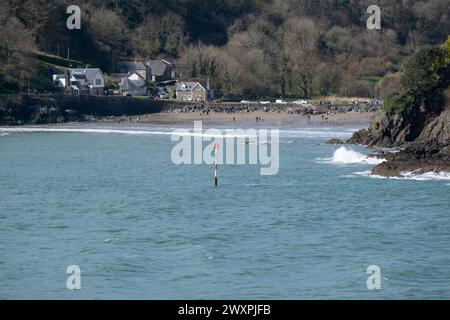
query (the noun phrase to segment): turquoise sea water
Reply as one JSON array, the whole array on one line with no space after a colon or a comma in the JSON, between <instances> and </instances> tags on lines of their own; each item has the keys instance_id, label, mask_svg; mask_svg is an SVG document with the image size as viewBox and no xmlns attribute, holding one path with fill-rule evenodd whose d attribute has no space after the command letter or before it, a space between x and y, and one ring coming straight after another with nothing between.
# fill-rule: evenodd
<instances>
[{"instance_id":1,"label":"turquoise sea water","mask_svg":"<svg viewBox=\"0 0 450 320\"><path fill-rule=\"evenodd\" d=\"M213 168L209 165L174 165L169 157L174 144L167 133L172 129L146 126L124 128L120 126L86 124L60 127L50 126L44 130L0 129L0 298L75 299L392 299L450 298L450 180L377 179L363 174L373 166L365 163L336 163L331 160L339 146L323 145L331 137L348 137L357 127L282 128L280 146L280 170L276 176L261 176L258 165L224 165L219 167L220 185L216 190L213 186ZM66 267L77 264L81 270L81 290L67 290ZM371 265L379 265L382 277L380 290L368 290L366 268ZM348 150L368 154L364 148L351 146Z\"/></svg>"}]
</instances>

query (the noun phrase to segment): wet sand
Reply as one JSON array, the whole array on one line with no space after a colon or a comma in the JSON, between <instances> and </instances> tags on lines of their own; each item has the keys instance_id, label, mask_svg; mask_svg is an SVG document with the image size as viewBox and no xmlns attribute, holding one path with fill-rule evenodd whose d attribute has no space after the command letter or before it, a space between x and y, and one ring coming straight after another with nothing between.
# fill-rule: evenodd
<instances>
[{"instance_id":1,"label":"wet sand","mask_svg":"<svg viewBox=\"0 0 450 320\"><path fill-rule=\"evenodd\" d=\"M252 125L257 123L268 125L298 125L300 126L325 124L330 125L368 125L373 117L373 113L369 112L356 112L340 113L325 115L311 115L308 119L308 115L301 115L282 113L250 112L252 113L211 113L207 114L195 113L185 113L163 112L161 113L127 117L111 117L99 119L103 122L130 123L157 124L175 125L178 124L190 124L195 121L202 121L206 125ZM263 120L256 121L257 117Z\"/></svg>"}]
</instances>

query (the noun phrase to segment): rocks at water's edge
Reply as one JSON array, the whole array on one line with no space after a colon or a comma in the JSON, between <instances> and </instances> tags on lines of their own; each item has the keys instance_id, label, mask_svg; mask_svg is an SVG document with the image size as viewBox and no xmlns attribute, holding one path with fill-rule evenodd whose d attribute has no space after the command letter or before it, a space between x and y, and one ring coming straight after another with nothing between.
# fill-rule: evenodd
<instances>
[{"instance_id":1,"label":"rocks at water's edge","mask_svg":"<svg viewBox=\"0 0 450 320\"><path fill-rule=\"evenodd\" d=\"M338 139L332 139L328 141L327 140L326 144L335 145L340 145L345 143L342 140Z\"/></svg>"},{"instance_id":2,"label":"rocks at water's edge","mask_svg":"<svg viewBox=\"0 0 450 320\"><path fill-rule=\"evenodd\" d=\"M369 138L369 131L365 129L363 129L354 133L352 137L349 139L347 141L348 144L353 144L368 145L370 141Z\"/></svg>"},{"instance_id":3,"label":"rocks at water's edge","mask_svg":"<svg viewBox=\"0 0 450 320\"><path fill-rule=\"evenodd\" d=\"M384 176L400 176L402 172L414 172L418 173L433 172L450 172L450 108L447 108L436 118L427 125L422 131L419 137L400 152L395 154L390 154L386 162L377 166L373 169L373 173Z\"/></svg>"},{"instance_id":4,"label":"rocks at water's edge","mask_svg":"<svg viewBox=\"0 0 450 320\"><path fill-rule=\"evenodd\" d=\"M432 110L422 107L417 110L412 110L412 108L407 108L401 114L385 113L379 113L375 116L369 129L356 132L347 142L350 144L362 144L367 146L388 147L402 146L404 149L397 153L384 153L383 156L387 161L378 165L373 168L372 173L378 175L390 177L397 176L401 176L403 172L414 172L418 174L428 172L450 172L450 104L448 98L446 106L440 110Z\"/></svg>"}]
</instances>

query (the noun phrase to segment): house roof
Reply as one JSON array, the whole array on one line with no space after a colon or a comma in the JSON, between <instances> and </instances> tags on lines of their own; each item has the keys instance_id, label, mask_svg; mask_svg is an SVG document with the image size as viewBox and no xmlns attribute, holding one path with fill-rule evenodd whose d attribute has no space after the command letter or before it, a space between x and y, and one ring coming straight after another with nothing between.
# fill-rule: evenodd
<instances>
[{"instance_id":1,"label":"house roof","mask_svg":"<svg viewBox=\"0 0 450 320\"><path fill-rule=\"evenodd\" d=\"M199 85L206 89L206 85L199 82L177 82L176 87L176 91L192 91L195 87Z\"/></svg>"},{"instance_id":2,"label":"house roof","mask_svg":"<svg viewBox=\"0 0 450 320\"><path fill-rule=\"evenodd\" d=\"M99 72L102 76L103 76L100 69L98 68L77 68L75 69L69 69L71 76L72 76L76 79L85 79L89 81L92 81Z\"/></svg>"},{"instance_id":3,"label":"house roof","mask_svg":"<svg viewBox=\"0 0 450 320\"><path fill-rule=\"evenodd\" d=\"M134 73L131 75L127 77L132 81L145 81L145 80L141 75L137 73ZM134 78L136 79L133 79Z\"/></svg>"},{"instance_id":4,"label":"house roof","mask_svg":"<svg viewBox=\"0 0 450 320\"><path fill-rule=\"evenodd\" d=\"M124 70L146 70L146 66L141 62L118 62L117 65L119 69Z\"/></svg>"},{"instance_id":5,"label":"house roof","mask_svg":"<svg viewBox=\"0 0 450 320\"><path fill-rule=\"evenodd\" d=\"M166 68L170 66L174 66L171 63L166 60L161 59L159 60L154 60L146 61L145 64L147 67L151 69L151 74L155 76L162 76L166 72Z\"/></svg>"}]
</instances>

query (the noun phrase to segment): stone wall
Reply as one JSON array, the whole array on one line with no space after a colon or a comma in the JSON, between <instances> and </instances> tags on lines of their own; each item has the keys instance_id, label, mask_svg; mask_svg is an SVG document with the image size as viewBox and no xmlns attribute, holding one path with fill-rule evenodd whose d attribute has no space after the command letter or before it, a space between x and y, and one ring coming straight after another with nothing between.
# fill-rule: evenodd
<instances>
[{"instance_id":1,"label":"stone wall","mask_svg":"<svg viewBox=\"0 0 450 320\"><path fill-rule=\"evenodd\" d=\"M272 104L267 105L231 103L212 103L177 101L155 101L145 98L123 97L70 96L64 95L19 95L21 96L0 97L0 125L17 125L31 123L50 123L70 121L80 121L93 118L88 116L98 117L107 116L137 115L164 112L250 112L255 111L280 112L284 112L288 110L295 110L303 107Z\"/></svg>"}]
</instances>

